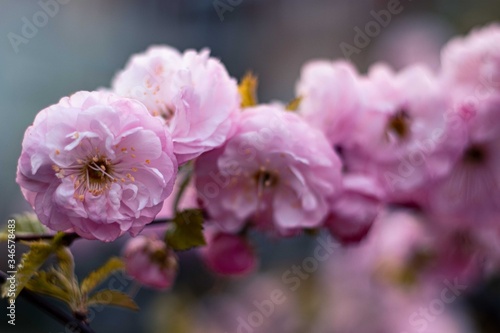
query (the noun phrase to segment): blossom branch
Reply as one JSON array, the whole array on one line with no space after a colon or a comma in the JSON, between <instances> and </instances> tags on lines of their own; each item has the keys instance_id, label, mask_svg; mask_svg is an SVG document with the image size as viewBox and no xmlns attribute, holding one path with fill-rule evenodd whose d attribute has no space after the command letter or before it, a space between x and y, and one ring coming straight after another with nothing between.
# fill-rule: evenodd
<instances>
[{"instance_id":1,"label":"blossom branch","mask_svg":"<svg viewBox=\"0 0 500 333\"><path fill-rule=\"evenodd\" d=\"M36 234L16 235L15 241L31 241L46 240L50 240L54 238L55 234L51 233L49 234ZM69 232L71 233L66 233L63 237L63 245L67 246L71 245L74 240L81 238L79 235L73 232ZM156 219L146 226L148 226L169 223L174 220L167 218L159 218L161 219Z\"/></svg>"}]
</instances>

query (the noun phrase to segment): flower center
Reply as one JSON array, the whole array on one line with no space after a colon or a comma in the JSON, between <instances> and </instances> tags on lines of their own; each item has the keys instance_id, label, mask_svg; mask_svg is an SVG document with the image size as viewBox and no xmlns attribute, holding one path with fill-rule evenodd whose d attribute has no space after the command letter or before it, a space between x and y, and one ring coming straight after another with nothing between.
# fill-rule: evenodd
<instances>
[{"instance_id":1,"label":"flower center","mask_svg":"<svg viewBox=\"0 0 500 333\"><path fill-rule=\"evenodd\" d=\"M80 166L78 174L74 183L74 188L75 190L74 197L82 201L84 200L86 190L87 191L96 197L109 189L109 184L118 180L113 176L114 172L114 168L110 160L104 155L96 155L84 161L82 160L77 160L77 162Z\"/></svg>"},{"instance_id":2,"label":"flower center","mask_svg":"<svg viewBox=\"0 0 500 333\"><path fill-rule=\"evenodd\" d=\"M130 173L127 173L124 178L116 169L111 160L104 155L97 154L84 160L80 159L77 159L76 164L70 167L62 168L57 165L52 166L53 170L56 171L56 176L61 179L68 177L74 182L74 193L73 197L83 202L87 192L95 196L101 195L110 188L110 185L119 181L124 182L128 180L134 183L135 179ZM136 171L138 168L132 168L132 171Z\"/></svg>"},{"instance_id":3,"label":"flower center","mask_svg":"<svg viewBox=\"0 0 500 333\"><path fill-rule=\"evenodd\" d=\"M267 188L274 187L279 183L279 177L278 173L275 172L264 168L260 168L253 176L253 178L256 183L259 187Z\"/></svg>"},{"instance_id":4,"label":"flower center","mask_svg":"<svg viewBox=\"0 0 500 333\"><path fill-rule=\"evenodd\" d=\"M405 139L408 137L410 130L410 123L409 125L410 118L406 110L401 110L396 112L393 116L389 118L386 129L386 134L388 135L392 133L399 139Z\"/></svg>"},{"instance_id":5,"label":"flower center","mask_svg":"<svg viewBox=\"0 0 500 333\"><path fill-rule=\"evenodd\" d=\"M99 157L95 157L89 161L82 167L81 172L82 175L88 177L89 183L105 183L113 179L112 175L112 165L110 161L104 155Z\"/></svg>"},{"instance_id":6,"label":"flower center","mask_svg":"<svg viewBox=\"0 0 500 333\"><path fill-rule=\"evenodd\" d=\"M98 147L94 147L90 141L82 141L77 145L82 148L85 152L82 158L77 158L71 165L63 167L56 164L52 165L54 171L57 178L62 179L68 178L73 182L74 190L73 197L83 202L87 193L98 196L108 191L114 183L135 183L135 178L132 174L145 167L137 158L134 146L122 147L118 144L113 146L116 156L114 161L107 157ZM61 150L55 148L55 156L61 155ZM151 160L147 159L143 162L147 165L151 164ZM78 132L72 137L78 139ZM123 164L123 160L128 160L128 163ZM133 160L134 166L129 165Z\"/></svg>"},{"instance_id":7,"label":"flower center","mask_svg":"<svg viewBox=\"0 0 500 333\"><path fill-rule=\"evenodd\" d=\"M471 165L480 165L485 162L487 157L486 150L485 148L481 146L476 144L471 144L465 151L463 155L463 161L468 164Z\"/></svg>"}]
</instances>

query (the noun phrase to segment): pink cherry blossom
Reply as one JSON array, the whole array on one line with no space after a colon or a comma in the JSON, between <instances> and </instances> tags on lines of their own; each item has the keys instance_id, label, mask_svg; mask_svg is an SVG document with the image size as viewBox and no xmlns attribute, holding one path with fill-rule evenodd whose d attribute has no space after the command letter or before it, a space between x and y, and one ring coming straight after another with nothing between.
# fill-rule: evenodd
<instances>
[{"instance_id":1,"label":"pink cherry blossom","mask_svg":"<svg viewBox=\"0 0 500 333\"><path fill-rule=\"evenodd\" d=\"M172 141L159 119L152 117L141 103L104 92L79 92L41 111L36 117L33 125L28 128L24 136L22 153L18 162L17 180L26 199L30 202L42 223L51 229L61 231L72 229L84 238L112 241L127 231L134 235L138 234L146 225L152 221L160 210L163 202L171 192L177 172L177 163L173 153Z\"/></svg>"},{"instance_id":2,"label":"pink cherry blossom","mask_svg":"<svg viewBox=\"0 0 500 333\"><path fill-rule=\"evenodd\" d=\"M244 275L253 271L257 265L257 259L253 249L248 240L243 236L229 234L219 232L215 231L210 233L205 232L207 241L207 245L201 249L202 258L208 267L216 273L224 275Z\"/></svg>"},{"instance_id":3,"label":"pink cherry blossom","mask_svg":"<svg viewBox=\"0 0 500 333\"><path fill-rule=\"evenodd\" d=\"M466 225L485 226L492 220L498 220L500 213L500 130L498 124L500 117L500 95L481 102L476 105L476 113L473 117L463 122L466 129L466 140L453 162L453 167L447 175L439 182L432 187L432 194L431 207L434 213L440 216L443 221L455 221L458 216Z\"/></svg>"},{"instance_id":4,"label":"pink cherry blossom","mask_svg":"<svg viewBox=\"0 0 500 333\"><path fill-rule=\"evenodd\" d=\"M158 289L168 289L173 285L177 272L177 259L175 254L172 250L167 248L166 243L153 236L146 237L141 235L131 239L126 244L123 254L126 273L144 285Z\"/></svg>"},{"instance_id":5,"label":"pink cherry blossom","mask_svg":"<svg viewBox=\"0 0 500 333\"><path fill-rule=\"evenodd\" d=\"M113 82L113 90L123 96L137 99L146 105L151 114L161 117L172 134L174 145L174 150L180 165L196 157L203 153L223 144L230 133L232 125L232 118L239 107L240 101L236 81L229 76L224 66L216 59L209 57L209 50L204 50L198 53L190 49L182 54L176 50L167 46L152 46L146 52L132 56L124 70L117 75Z\"/></svg>"},{"instance_id":6,"label":"pink cherry blossom","mask_svg":"<svg viewBox=\"0 0 500 333\"><path fill-rule=\"evenodd\" d=\"M449 91L453 93L454 104L459 104L464 103L469 104L484 100L493 95L498 95L500 92L500 24L494 23L488 26L474 30L464 37L457 37L453 39L443 48L441 57L442 67L442 75L443 81Z\"/></svg>"},{"instance_id":7,"label":"pink cherry blossom","mask_svg":"<svg viewBox=\"0 0 500 333\"><path fill-rule=\"evenodd\" d=\"M224 146L201 156L197 159L195 167L197 191L203 206L212 220L220 225L223 230L233 233L241 230L249 220L260 228L285 234L301 228L319 227L329 211L329 198L337 193L340 187L340 175L341 163L322 133L304 122L300 117L277 106L264 105L246 109L236 127L236 133Z\"/></svg>"},{"instance_id":8,"label":"pink cherry blossom","mask_svg":"<svg viewBox=\"0 0 500 333\"><path fill-rule=\"evenodd\" d=\"M436 76L425 66L412 66L398 73L393 72L389 67L378 64L371 68L369 75L361 81L365 103L352 135L352 144L344 149L347 171L367 175L379 183L386 192L387 200L391 202L424 204L427 197L427 185L450 170L452 159L460 148L460 132L448 133L455 135L448 137L443 136L450 124L445 114L448 109L447 99Z\"/></svg>"},{"instance_id":9,"label":"pink cherry blossom","mask_svg":"<svg viewBox=\"0 0 500 333\"><path fill-rule=\"evenodd\" d=\"M357 243L366 237L381 209L381 202L383 198L383 192L380 187L380 185L371 179L361 175L348 174L343 177L343 185L342 192L333 202L331 208L331 212L326 221L325 225L334 237L344 244Z\"/></svg>"},{"instance_id":10,"label":"pink cherry blossom","mask_svg":"<svg viewBox=\"0 0 500 333\"><path fill-rule=\"evenodd\" d=\"M427 286L431 288L445 279L451 280L458 279L463 283L471 284L481 276L485 259L492 256L480 242L470 229L460 227L454 228L445 227L433 218L427 214L408 211L392 211L386 210L375 223L370 235L369 253L372 269L376 270L383 284L397 284L408 285L420 288ZM456 226L460 226L458 221Z\"/></svg>"},{"instance_id":11,"label":"pink cherry blossom","mask_svg":"<svg viewBox=\"0 0 500 333\"><path fill-rule=\"evenodd\" d=\"M354 125L359 115L361 108L363 95L361 93L357 72L353 65L344 61L339 61L333 62L322 60L317 60L306 64L302 69L301 73L301 77L297 85L296 93L301 99L300 105L298 110L311 125L322 130L329 140L331 144L342 144L351 137L354 129Z\"/></svg>"}]
</instances>

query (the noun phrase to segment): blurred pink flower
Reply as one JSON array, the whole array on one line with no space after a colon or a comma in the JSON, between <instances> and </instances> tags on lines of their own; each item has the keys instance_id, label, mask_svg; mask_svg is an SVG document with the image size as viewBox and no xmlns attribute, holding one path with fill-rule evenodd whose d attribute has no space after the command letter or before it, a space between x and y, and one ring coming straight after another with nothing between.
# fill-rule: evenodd
<instances>
[{"instance_id":1,"label":"blurred pink flower","mask_svg":"<svg viewBox=\"0 0 500 333\"><path fill-rule=\"evenodd\" d=\"M343 176L343 184L342 193L332 202L331 212L326 221L325 225L333 236L343 244L357 243L366 237L381 209L381 202L383 198L383 192L378 184L371 179L360 175L348 174Z\"/></svg>"},{"instance_id":2,"label":"blurred pink flower","mask_svg":"<svg viewBox=\"0 0 500 333\"><path fill-rule=\"evenodd\" d=\"M209 57L209 50L204 50L198 53L190 49L182 54L169 46L152 46L146 52L132 56L124 70L117 75L113 82L113 90L117 93L126 97L134 98L145 104L151 114L161 117L172 134L174 145L174 150L180 165L196 157L203 153L223 144L230 133L232 125L232 117L239 108L240 98L237 88L236 81L229 76L224 66L216 59Z\"/></svg>"},{"instance_id":3,"label":"blurred pink flower","mask_svg":"<svg viewBox=\"0 0 500 333\"><path fill-rule=\"evenodd\" d=\"M211 219L220 225L224 231L233 233L241 230L247 221L251 221L261 228L285 234L300 228L319 227L329 210L329 198L337 193L340 187L340 176L341 162L332 149L323 134L303 121L299 116L276 106L264 106L245 109L236 128L236 134L222 147L199 157L195 164L196 184L198 194Z\"/></svg>"},{"instance_id":4,"label":"blurred pink flower","mask_svg":"<svg viewBox=\"0 0 500 333\"><path fill-rule=\"evenodd\" d=\"M129 240L125 246L123 254L125 265L126 273L144 285L158 289L165 289L169 288L173 285L177 272L177 259L175 253L167 247L164 241L160 240L153 236L148 237L144 236L138 236Z\"/></svg>"},{"instance_id":5,"label":"blurred pink flower","mask_svg":"<svg viewBox=\"0 0 500 333\"><path fill-rule=\"evenodd\" d=\"M207 266L216 273L223 275L245 275L255 270L257 263L257 258L251 245L247 239L243 236L216 232L209 234L205 233L207 241L207 246L201 248L202 257Z\"/></svg>"},{"instance_id":6,"label":"blurred pink flower","mask_svg":"<svg viewBox=\"0 0 500 333\"><path fill-rule=\"evenodd\" d=\"M491 96L500 94L500 24L494 23L485 27L474 30L464 37L457 37L453 39L445 45L442 51L441 61L442 65L442 75L444 83L449 90L454 93L454 103L473 103L478 100L483 100Z\"/></svg>"},{"instance_id":7,"label":"blurred pink flower","mask_svg":"<svg viewBox=\"0 0 500 333\"><path fill-rule=\"evenodd\" d=\"M300 79L297 84L296 93L301 99L298 111L310 124L323 131L332 145L345 143L351 136L361 108L363 95L361 94L357 71L351 63L344 61L335 61L317 60L308 63L303 66Z\"/></svg>"},{"instance_id":8,"label":"blurred pink flower","mask_svg":"<svg viewBox=\"0 0 500 333\"><path fill-rule=\"evenodd\" d=\"M51 229L61 231L72 229L84 238L112 241L127 231L134 235L138 234L146 225L152 221L160 210L163 202L171 192L177 172L177 163L174 156L171 138L163 129L161 122L150 115L141 103L105 92L79 92L69 97L62 98L60 102L41 111L36 117L33 125L28 128L24 136L22 153L18 162L17 180L25 197L33 207L41 222Z\"/></svg>"},{"instance_id":9,"label":"blurred pink flower","mask_svg":"<svg viewBox=\"0 0 500 333\"><path fill-rule=\"evenodd\" d=\"M424 204L427 196L426 190L429 183L447 173L452 165L452 159L460 148L460 141L442 136L450 125L445 116L448 101L440 86L438 79L426 66L410 66L397 74L385 65L377 64L371 68L368 76L362 79L362 87L366 102L352 135L354 143L345 149L346 168L348 172L360 173L371 177L380 184L385 191L388 202Z\"/></svg>"},{"instance_id":10,"label":"blurred pink flower","mask_svg":"<svg viewBox=\"0 0 500 333\"><path fill-rule=\"evenodd\" d=\"M454 260L452 252L456 250L447 243L441 244L441 234L432 232L429 221L420 214L414 214L409 211L391 211L387 210L380 214L365 242L355 247L342 248L335 252L325 264L323 272L320 276L321 289L324 296L321 311L315 324L314 332L388 332L392 333L411 332L468 332L466 313L455 312L456 308L451 305L469 285L469 281L463 279L461 272L456 270L458 261ZM437 311L432 307L436 305L443 307ZM447 263L446 259L453 259L452 263ZM470 265L466 264L462 269L468 269ZM458 286L454 289L449 291L450 286Z\"/></svg>"},{"instance_id":11,"label":"blurred pink flower","mask_svg":"<svg viewBox=\"0 0 500 333\"><path fill-rule=\"evenodd\" d=\"M492 221L497 224L500 213L500 128L498 124L500 117L500 95L477 104L475 116L464 121L466 132L466 140L457 156L453 161L453 167L447 175L438 183L432 187L432 195L431 206L433 213L438 215L443 222L450 226L450 221L454 221L458 218L469 226L484 226Z\"/></svg>"}]
</instances>

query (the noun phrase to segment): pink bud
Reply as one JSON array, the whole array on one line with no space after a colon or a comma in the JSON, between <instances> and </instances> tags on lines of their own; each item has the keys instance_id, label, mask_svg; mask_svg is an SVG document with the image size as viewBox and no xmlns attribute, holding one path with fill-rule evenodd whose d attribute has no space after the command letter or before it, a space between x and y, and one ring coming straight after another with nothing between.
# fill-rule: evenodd
<instances>
[{"instance_id":1,"label":"pink bud","mask_svg":"<svg viewBox=\"0 0 500 333\"><path fill-rule=\"evenodd\" d=\"M223 233L219 233L210 238L209 236L208 244L202 251L202 255L205 262L208 267L215 272L222 275L244 275L249 273L255 269L257 265L257 260L252 247L248 240L241 236Z\"/></svg>"},{"instance_id":2,"label":"pink bud","mask_svg":"<svg viewBox=\"0 0 500 333\"><path fill-rule=\"evenodd\" d=\"M165 243L155 237L139 236L129 240L125 247L123 254L125 265L126 273L144 285L158 289L167 289L172 286L176 276L178 264L175 253L167 247Z\"/></svg>"},{"instance_id":3,"label":"pink bud","mask_svg":"<svg viewBox=\"0 0 500 333\"><path fill-rule=\"evenodd\" d=\"M346 175L343 180L344 189L342 194L333 203L331 212L326 221L325 225L334 237L344 244L358 243L366 237L379 212L381 204L380 199L383 195L378 184L371 179L363 176L353 175Z\"/></svg>"}]
</instances>

